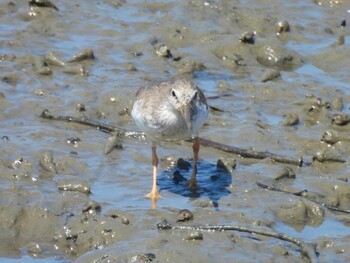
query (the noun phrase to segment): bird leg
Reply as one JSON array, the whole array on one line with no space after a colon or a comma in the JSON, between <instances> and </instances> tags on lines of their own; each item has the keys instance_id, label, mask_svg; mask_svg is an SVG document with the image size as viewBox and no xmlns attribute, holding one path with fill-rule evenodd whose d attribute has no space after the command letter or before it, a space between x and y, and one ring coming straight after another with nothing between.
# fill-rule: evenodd
<instances>
[{"instance_id":1,"label":"bird leg","mask_svg":"<svg viewBox=\"0 0 350 263\"><path fill-rule=\"evenodd\" d=\"M189 181L190 189L191 191L195 190L199 188L199 186L197 183L196 177L197 171L197 165L199 152L200 146L199 138L197 137L196 136L193 142L193 147L192 145L194 157L193 164L192 175Z\"/></svg>"},{"instance_id":2,"label":"bird leg","mask_svg":"<svg viewBox=\"0 0 350 263\"><path fill-rule=\"evenodd\" d=\"M157 199L161 197L158 191L157 186L157 168L159 160L158 159L156 152L156 146L154 145L152 145L152 156L153 174L153 180L152 189L150 193L145 196L152 199Z\"/></svg>"}]
</instances>

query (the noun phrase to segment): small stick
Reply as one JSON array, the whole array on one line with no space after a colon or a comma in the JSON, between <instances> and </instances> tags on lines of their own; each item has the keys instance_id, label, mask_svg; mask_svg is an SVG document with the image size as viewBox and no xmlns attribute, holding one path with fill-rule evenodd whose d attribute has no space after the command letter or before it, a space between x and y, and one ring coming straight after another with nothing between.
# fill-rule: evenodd
<instances>
[{"instance_id":1,"label":"small stick","mask_svg":"<svg viewBox=\"0 0 350 263\"><path fill-rule=\"evenodd\" d=\"M270 158L277 162L302 166L303 162L302 158L297 159L293 159L286 157L281 156L267 152L259 152L251 150L243 149L219 143L204 138L200 138L200 145L213 148L226 152L239 155L245 158L250 158L261 159ZM55 116L49 113L49 110L45 109L40 116L45 119L70 122L89 126L94 127L99 130L110 133L112 132L117 133L117 136L124 137L122 136L129 137L140 139L145 139L145 134L141 132L129 132L124 129L120 128L110 125L95 121L90 120L85 117L79 118L67 116Z\"/></svg>"},{"instance_id":2,"label":"small stick","mask_svg":"<svg viewBox=\"0 0 350 263\"><path fill-rule=\"evenodd\" d=\"M301 157L298 159L293 159L286 157L280 156L272 153L266 152L260 152L252 150L243 149L235 147L205 139L201 138L200 137L200 142L202 146L210 147L241 156L245 158L250 158L261 159L270 158L275 161L277 162L296 165L301 167L303 163L303 161Z\"/></svg>"},{"instance_id":3,"label":"small stick","mask_svg":"<svg viewBox=\"0 0 350 263\"><path fill-rule=\"evenodd\" d=\"M115 132L118 136L122 137L122 136L138 138L142 139L145 135L141 132L129 132L124 129L120 128L110 125L95 121L91 120L86 117L76 118L77 117L65 116L55 116L49 113L49 110L45 109L40 116L41 117L45 119L53 120L58 121L64 121L69 122L76 123L88 126L93 127L104 132L110 133Z\"/></svg>"},{"instance_id":4,"label":"small stick","mask_svg":"<svg viewBox=\"0 0 350 263\"><path fill-rule=\"evenodd\" d=\"M256 182L257 186L261 187L264 189L268 190L281 192L290 194L302 197L306 199L330 210L345 213L350 213L350 210L344 209L339 208L334 206L319 202L311 199L304 195L303 194L309 191L306 190L306 189L302 191L294 193L295 192L291 192L279 189L275 187L263 184L259 182Z\"/></svg>"},{"instance_id":5,"label":"small stick","mask_svg":"<svg viewBox=\"0 0 350 263\"><path fill-rule=\"evenodd\" d=\"M297 192L291 192L287 191L271 186L263 184L259 182L256 182L256 183L258 186L268 190L281 192L286 193L292 194L297 196L301 196L305 193L308 192L305 188L304 190Z\"/></svg>"},{"instance_id":6,"label":"small stick","mask_svg":"<svg viewBox=\"0 0 350 263\"><path fill-rule=\"evenodd\" d=\"M244 232L266 236L275 238L292 243L298 246L301 250L302 255L308 258L311 263L318 262L317 256L315 250L315 249L312 245L304 243L304 242L296 238L291 237L283 233L265 230L248 228L249 227L230 225L202 225L192 226L174 225L170 224L167 220L163 220L163 221L157 224L157 228L161 230L165 230L169 229L176 230L191 230L214 231L235 231Z\"/></svg>"}]
</instances>

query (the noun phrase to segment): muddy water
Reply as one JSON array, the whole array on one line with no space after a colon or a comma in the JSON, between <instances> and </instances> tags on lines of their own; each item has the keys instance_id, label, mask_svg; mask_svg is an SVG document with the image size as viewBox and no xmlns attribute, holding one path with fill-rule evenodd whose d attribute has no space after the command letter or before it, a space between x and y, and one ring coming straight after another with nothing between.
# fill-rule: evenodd
<instances>
[{"instance_id":1,"label":"muddy water","mask_svg":"<svg viewBox=\"0 0 350 263\"><path fill-rule=\"evenodd\" d=\"M348 1L228 1L55 1L58 11L51 7L29 8L27 1L1 1L0 7L0 137L1 194L0 209L0 254L2 262L134 262L152 260L159 262L304 262L298 247L279 240L236 232L204 232L200 240L190 240L191 231L157 231L156 223L164 219L175 223L179 209L190 209L194 215L193 221L178 224L230 224L260 227L284 233L315 245L320 262L350 262L350 218L348 214L329 210L309 200L314 200L345 210L350 210L349 125L348 118L350 102L348 29L341 24L344 19L348 20L350 5ZM247 159L209 148L201 147L198 176L201 189L192 194L181 182L177 183L173 176L177 170L185 178L190 177L190 169L174 166L174 160L180 157L190 161L192 147L187 143L161 143L158 152L163 159L160 165L159 186L163 198L158 201L156 209L151 209L151 201L143 197L151 188L150 145L148 141L122 137L123 148L104 155L104 148L109 135L82 125L41 119L40 114L46 108L54 115L84 116L132 131L137 129L129 114L136 91L141 85L174 77L193 79L204 91L210 105L222 111L212 111L201 133L202 137L237 147L271 152L293 158L304 157L304 165L300 167L263 160ZM268 191L258 187L256 181L294 192L307 189L309 199L279 192ZM217 160L224 157L237 162L232 172L216 167ZM173 57L158 55L160 45L166 45ZM278 179L289 167L295 175ZM95 59L88 55L86 49L92 49ZM321 140L326 131L330 138Z\"/></svg>"}]
</instances>

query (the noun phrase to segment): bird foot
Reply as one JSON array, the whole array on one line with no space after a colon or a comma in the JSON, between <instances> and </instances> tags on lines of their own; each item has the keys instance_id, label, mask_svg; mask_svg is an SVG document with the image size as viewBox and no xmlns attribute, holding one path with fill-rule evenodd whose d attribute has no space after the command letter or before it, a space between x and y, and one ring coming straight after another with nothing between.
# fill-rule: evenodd
<instances>
[{"instance_id":1,"label":"bird foot","mask_svg":"<svg viewBox=\"0 0 350 263\"><path fill-rule=\"evenodd\" d=\"M187 185L188 185L190 190L191 191L195 191L199 189L200 189L200 185L198 184L196 180L190 180L184 184Z\"/></svg>"},{"instance_id":2,"label":"bird foot","mask_svg":"<svg viewBox=\"0 0 350 263\"><path fill-rule=\"evenodd\" d=\"M147 198L154 199L162 198L162 197L159 193L158 191L151 191L150 193L146 195Z\"/></svg>"}]
</instances>

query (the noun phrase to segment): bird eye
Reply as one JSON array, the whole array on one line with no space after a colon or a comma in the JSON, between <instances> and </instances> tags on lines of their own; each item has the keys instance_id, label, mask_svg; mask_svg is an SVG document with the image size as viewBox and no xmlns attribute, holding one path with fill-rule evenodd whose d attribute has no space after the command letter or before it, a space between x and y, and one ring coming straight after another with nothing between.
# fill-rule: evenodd
<instances>
[{"instance_id":1,"label":"bird eye","mask_svg":"<svg viewBox=\"0 0 350 263\"><path fill-rule=\"evenodd\" d=\"M174 98L177 98L176 94L174 90L172 90L171 93Z\"/></svg>"}]
</instances>

